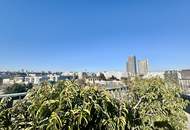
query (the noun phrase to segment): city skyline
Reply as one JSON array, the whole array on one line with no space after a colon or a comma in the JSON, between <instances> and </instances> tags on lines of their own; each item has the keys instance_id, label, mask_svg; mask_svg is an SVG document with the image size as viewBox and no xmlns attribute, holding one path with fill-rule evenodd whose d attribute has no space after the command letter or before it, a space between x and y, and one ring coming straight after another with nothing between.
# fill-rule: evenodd
<instances>
[{"instance_id":1,"label":"city skyline","mask_svg":"<svg viewBox=\"0 0 190 130\"><path fill-rule=\"evenodd\" d=\"M88 1L84 0L80 1L43 1L34 0L29 2L23 0L19 1L0 1L0 49L0 70L22 70L20 69L39 71L43 70L60 71L99 71L112 70L125 71L125 64L129 55L134 55L140 59L148 58L150 63L150 71L161 71L171 69L190 69L189 55L190 41L189 37L190 33L190 7L189 9L190 1L182 0L167 0L152 1L148 0L140 1L130 0L112 1L104 0Z\"/></svg>"},{"instance_id":2,"label":"city skyline","mask_svg":"<svg viewBox=\"0 0 190 130\"><path fill-rule=\"evenodd\" d=\"M101 70L94 71L86 69L82 70L59 70L51 69L53 70L49 69L47 70L43 69L35 70L23 68L13 69L1 69L0 72L22 72L20 73L25 72L23 73L28 72L49 72L47 73L51 72L55 73L56 72L96 72L94 73L99 72L122 72L127 74L128 73L130 75L136 75L141 74L143 75L148 73L149 72L158 72L171 71L175 70L179 71L184 70L190 70L189 68L184 68L172 69L174 68L159 70L150 70L150 66L149 62L147 58L141 59L136 58L136 56L134 55L130 55L127 60L124 66L124 70L117 70L112 69L108 70L109 69Z\"/></svg>"}]
</instances>

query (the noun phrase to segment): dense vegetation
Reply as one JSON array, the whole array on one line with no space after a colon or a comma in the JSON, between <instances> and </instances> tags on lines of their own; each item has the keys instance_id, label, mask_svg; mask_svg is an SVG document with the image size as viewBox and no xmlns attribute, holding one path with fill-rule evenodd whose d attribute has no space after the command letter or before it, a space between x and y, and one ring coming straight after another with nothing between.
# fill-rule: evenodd
<instances>
[{"instance_id":1,"label":"dense vegetation","mask_svg":"<svg viewBox=\"0 0 190 130\"><path fill-rule=\"evenodd\" d=\"M158 78L144 80L138 79L133 80L130 84L130 90L122 100L115 99L111 94L104 90L96 87L82 87L71 81L65 81L54 84L43 83L40 87L31 89L25 98L10 107L9 102L9 98L0 100L0 129L5 130L26 130L73 130L181 130L185 129L187 119L183 110L187 104L180 97L180 91L179 87L166 83L165 81Z\"/></svg>"},{"instance_id":2,"label":"dense vegetation","mask_svg":"<svg viewBox=\"0 0 190 130\"><path fill-rule=\"evenodd\" d=\"M26 92L33 87L33 84L26 84L28 85L23 84L19 84L15 83L15 84L8 86L5 88L5 93L8 94L13 93L17 93Z\"/></svg>"},{"instance_id":3,"label":"dense vegetation","mask_svg":"<svg viewBox=\"0 0 190 130\"><path fill-rule=\"evenodd\" d=\"M3 80L0 76L0 86L3 84Z\"/></svg>"}]
</instances>

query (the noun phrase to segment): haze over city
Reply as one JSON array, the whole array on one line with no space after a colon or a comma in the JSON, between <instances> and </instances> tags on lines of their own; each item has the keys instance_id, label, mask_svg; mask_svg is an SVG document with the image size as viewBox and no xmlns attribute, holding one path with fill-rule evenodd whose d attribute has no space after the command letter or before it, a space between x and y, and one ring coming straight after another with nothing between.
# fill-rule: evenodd
<instances>
[{"instance_id":1,"label":"haze over city","mask_svg":"<svg viewBox=\"0 0 190 130\"><path fill-rule=\"evenodd\" d=\"M125 70L128 55L135 55L140 59L148 58L151 71L170 69L185 69L190 67L190 60L188 60L190 44L190 40L188 36L190 35L190 7L189 9L190 1L186 0L160 0L156 1L146 0L121 0L117 1L109 0L104 0L86 1L88 0L54 1L37 0L27 1L22 0L16 1L7 1L5 0L0 2L0 70L18 70L22 69L35 70L74 71L83 71L86 69L89 71L117 70Z\"/></svg>"}]
</instances>

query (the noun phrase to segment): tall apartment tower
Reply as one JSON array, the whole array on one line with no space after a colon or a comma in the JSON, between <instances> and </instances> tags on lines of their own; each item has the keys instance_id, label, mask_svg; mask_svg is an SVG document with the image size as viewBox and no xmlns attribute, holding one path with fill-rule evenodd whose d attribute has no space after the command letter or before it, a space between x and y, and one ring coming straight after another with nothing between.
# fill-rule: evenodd
<instances>
[{"instance_id":1,"label":"tall apartment tower","mask_svg":"<svg viewBox=\"0 0 190 130\"><path fill-rule=\"evenodd\" d=\"M127 69L128 75L133 76L137 74L137 68L136 61L136 57L134 56L129 56L128 59L127 65Z\"/></svg>"},{"instance_id":2,"label":"tall apartment tower","mask_svg":"<svg viewBox=\"0 0 190 130\"><path fill-rule=\"evenodd\" d=\"M144 60L139 60L138 63L138 74L141 75L146 75L148 72L148 60L146 59Z\"/></svg>"}]
</instances>

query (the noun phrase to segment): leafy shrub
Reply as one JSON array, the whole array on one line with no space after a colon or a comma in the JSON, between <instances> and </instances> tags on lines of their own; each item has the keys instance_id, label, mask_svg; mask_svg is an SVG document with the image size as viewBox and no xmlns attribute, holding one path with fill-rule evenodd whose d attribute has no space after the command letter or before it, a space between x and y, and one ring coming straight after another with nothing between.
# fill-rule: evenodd
<instances>
[{"instance_id":1,"label":"leafy shrub","mask_svg":"<svg viewBox=\"0 0 190 130\"><path fill-rule=\"evenodd\" d=\"M165 83L162 79L153 79L145 80L135 79L132 83L132 89L126 94L126 98L122 100L117 100L105 90L95 87L81 87L74 82L70 81L64 81L54 85L51 85L47 83L43 83L39 88L33 88L24 99L16 103L12 108L4 107L0 107L1 112L0 117L1 122L0 127L2 130L6 129L21 130L46 130L44 129L51 130L163 130L178 130L185 129L186 118L183 109L187 104L180 97L180 90L175 86ZM7 106L5 101L4 98L1 102L1 106ZM5 120L6 116L10 117Z\"/></svg>"},{"instance_id":2,"label":"leafy shrub","mask_svg":"<svg viewBox=\"0 0 190 130\"><path fill-rule=\"evenodd\" d=\"M176 86L175 84L167 83L163 80L159 78L145 79L144 80L136 78L131 84L130 91L128 94L128 102L127 102L132 110L132 118L128 118L134 120L133 124L135 128L149 130L155 130L159 129L170 130L180 130L185 129L187 118L185 114L184 109L187 105L187 102L182 99L180 95L181 91L180 87Z\"/></svg>"}]
</instances>

